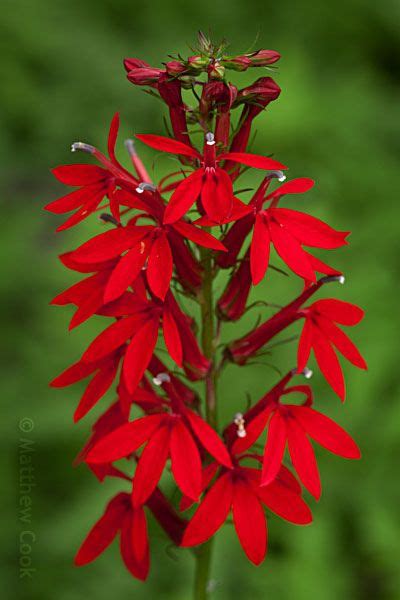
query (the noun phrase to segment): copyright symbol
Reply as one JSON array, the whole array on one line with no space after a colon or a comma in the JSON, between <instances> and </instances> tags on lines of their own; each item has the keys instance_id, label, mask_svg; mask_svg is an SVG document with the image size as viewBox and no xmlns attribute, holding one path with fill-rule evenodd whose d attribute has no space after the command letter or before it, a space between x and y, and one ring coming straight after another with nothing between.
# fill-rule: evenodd
<instances>
[{"instance_id":1,"label":"copyright symbol","mask_svg":"<svg viewBox=\"0 0 400 600\"><path fill-rule=\"evenodd\" d=\"M19 424L19 428L22 432L26 433L31 432L34 428L34 424L33 420L27 417L25 417L20 420Z\"/></svg>"}]
</instances>

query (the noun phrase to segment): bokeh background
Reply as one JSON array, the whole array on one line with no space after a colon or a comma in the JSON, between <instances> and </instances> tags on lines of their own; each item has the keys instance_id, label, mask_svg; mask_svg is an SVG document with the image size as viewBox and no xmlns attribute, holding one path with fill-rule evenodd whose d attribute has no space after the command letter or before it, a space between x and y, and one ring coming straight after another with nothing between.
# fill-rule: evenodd
<instances>
[{"instance_id":1,"label":"bokeh background","mask_svg":"<svg viewBox=\"0 0 400 600\"><path fill-rule=\"evenodd\" d=\"M111 481L100 486L84 468L72 469L71 462L88 432L95 412L73 427L72 414L78 398L79 386L62 391L48 389L48 381L79 355L99 323L89 324L70 334L66 332L70 309L48 307L49 300L75 279L58 264L56 254L73 247L100 226L93 221L57 237L53 232L58 220L42 211L42 205L61 194L61 187L51 178L49 167L71 161L69 143L79 139L104 147L112 113L119 109L123 123L121 140L135 132L164 133L160 104L126 81L121 60L127 56L140 57L157 66L171 53L187 51L199 28L230 40L233 51L244 52L259 35L255 46L278 49L283 55L276 78L284 92L258 121L254 151L271 153L291 167L290 176L311 176L318 182L313 192L287 205L303 207L339 228L352 230L351 247L336 253L331 262L346 271L347 283L325 291L365 306L367 318L351 335L362 348L370 366L368 374L345 365L349 397L343 407L317 373L314 379L318 407L337 420L359 440L364 460L352 463L318 450L324 490L320 503L310 502L316 519L308 528L296 528L272 516L269 520L270 546L268 558L258 570L247 562L229 525L218 535L213 572L216 599L335 600L339 598L392 600L400 598L399 455L399 224L400 93L400 4L395 0L312 0L269 2L262 1L112 0L3 0L0 27L1 71L0 98L1 204L1 334L3 343L1 384L3 509L0 514L2 537L2 597L32 600L189 599L193 570L192 559L186 551L171 551L159 529L153 523L152 570L146 585L133 580L120 562L116 544L91 566L76 570L71 560L83 537L119 484ZM32 495L33 579L18 581L18 479L21 436L32 440L35 484ZM270 367L259 365L241 369L227 368L220 388L221 420L227 420L243 404L246 391L255 399L278 379ZM273 274L254 297L283 304L299 291L298 281ZM285 371L293 365L295 346L278 346L268 361ZM35 429L23 435L17 426L22 418L32 419ZM238 327L244 332L258 317L254 311ZM156 177L171 165L162 160L155 163ZM235 83L248 84L251 76L236 74ZM229 340L234 334L228 326L225 336Z\"/></svg>"}]
</instances>

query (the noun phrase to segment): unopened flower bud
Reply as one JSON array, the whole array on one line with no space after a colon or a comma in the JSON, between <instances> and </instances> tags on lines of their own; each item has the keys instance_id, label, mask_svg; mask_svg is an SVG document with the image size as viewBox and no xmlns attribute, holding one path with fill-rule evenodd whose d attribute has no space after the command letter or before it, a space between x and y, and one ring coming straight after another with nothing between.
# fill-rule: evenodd
<instances>
[{"instance_id":1,"label":"unopened flower bud","mask_svg":"<svg viewBox=\"0 0 400 600\"><path fill-rule=\"evenodd\" d=\"M249 56L249 60L252 66L257 67L267 66L276 62L280 59L281 55L277 52L273 50L261 50Z\"/></svg>"},{"instance_id":2,"label":"unopened flower bud","mask_svg":"<svg viewBox=\"0 0 400 600\"><path fill-rule=\"evenodd\" d=\"M166 63L166 70L168 74L172 76L176 76L181 74L187 71L187 67L182 63L178 61L169 61L171 62Z\"/></svg>"},{"instance_id":3,"label":"unopened flower bud","mask_svg":"<svg viewBox=\"0 0 400 600\"><path fill-rule=\"evenodd\" d=\"M209 63L209 58L198 55L196 55L188 58L188 63L191 68L196 69L202 69L206 67Z\"/></svg>"},{"instance_id":4,"label":"unopened flower bud","mask_svg":"<svg viewBox=\"0 0 400 600\"><path fill-rule=\"evenodd\" d=\"M243 55L244 56L239 56L232 58L228 58L223 60L223 64L225 68L237 71L246 71L251 64L251 60L247 57Z\"/></svg>"},{"instance_id":5,"label":"unopened flower bud","mask_svg":"<svg viewBox=\"0 0 400 600\"><path fill-rule=\"evenodd\" d=\"M209 67L208 72L211 78L216 79L223 79L225 74L225 68L220 62L216 61Z\"/></svg>"}]
</instances>

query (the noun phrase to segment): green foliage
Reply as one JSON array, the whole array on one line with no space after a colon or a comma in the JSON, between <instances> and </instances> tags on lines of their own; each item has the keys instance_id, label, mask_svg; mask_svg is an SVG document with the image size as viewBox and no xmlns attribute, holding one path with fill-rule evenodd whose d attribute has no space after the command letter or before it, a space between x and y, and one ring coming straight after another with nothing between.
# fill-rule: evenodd
<instances>
[{"instance_id":1,"label":"green foliage","mask_svg":"<svg viewBox=\"0 0 400 600\"><path fill-rule=\"evenodd\" d=\"M66 336L69 308L48 308L48 301L74 278L57 264L56 254L79 243L85 231L98 227L96 220L58 237L53 232L57 219L41 212L41 207L61 191L48 172L49 167L70 161L69 142L79 139L104 147L109 122L114 111L121 110L123 138L135 132L165 133L159 104L126 81L121 58L134 55L158 66L168 53L184 53L199 28L230 40L232 51L247 51L259 29L256 46L277 49L283 56L276 79L283 89L281 97L260 119L253 151L271 153L291 167L290 176L312 176L318 183L311 194L291 200L340 229L352 229L351 247L337 253L334 264L343 268L348 281L340 297L364 305L368 317L352 336L364 352L371 369L365 374L345 365L349 397L343 408L318 374L315 378L317 405L349 429L361 445L364 460L353 464L319 451L324 492L320 504L310 501L315 517L313 526L298 529L270 516L270 552L264 565L257 570L246 561L228 525L217 541L214 566L215 598L302 600L368 599L393 600L399 597L398 462L400 412L398 362L399 249L397 245L400 206L393 189L398 179L400 125L399 110L399 4L393 0L356 0L281 2L203 0L196 4L182 0L139 2L124 0L72 0L64 2L45 0L6 0L2 2L1 47L1 170L3 174L0 300L5 351L2 362L3 454L10 449L11 460L1 470L7 489L13 488L18 457L19 419L29 416L37 425L30 435L35 442L32 529L37 533L32 557L36 571L32 581L20 581L18 597L33 600L68 600L122 598L188 600L193 564L187 551L169 552L168 544L153 523L159 543L153 543L151 576L146 586L132 580L119 561L115 546L91 566L78 570L73 567L71 557L117 485L111 481L99 486L83 468L72 470L71 461L86 436L93 416L73 428L71 418L79 390L50 391L46 383L81 353L96 323ZM259 365L239 369L228 366L220 388L221 420L228 420L245 401L247 391L256 400L278 377L271 369ZM16 580L14 524L17 505L12 498L2 524L4 561L3 589L10 592ZM299 291L298 283L272 272L253 298L282 303ZM278 346L269 360L284 370L294 364L294 345ZM269 308L250 311L238 328L244 332L260 312L267 317ZM156 178L169 163L166 157L154 161ZM254 72L234 75L237 81L247 85ZM233 337L233 326L227 326L226 339ZM143 148L144 158L155 154Z\"/></svg>"}]
</instances>

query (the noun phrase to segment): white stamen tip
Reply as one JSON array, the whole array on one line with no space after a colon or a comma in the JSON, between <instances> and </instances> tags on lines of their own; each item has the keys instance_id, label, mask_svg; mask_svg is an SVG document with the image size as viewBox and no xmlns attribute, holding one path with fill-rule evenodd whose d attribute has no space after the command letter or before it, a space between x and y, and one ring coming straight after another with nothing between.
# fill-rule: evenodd
<instances>
[{"instance_id":1,"label":"white stamen tip","mask_svg":"<svg viewBox=\"0 0 400 600\"><path fill-rule=\"evenodd\" d=\"M81 142L74 142L71 146L71 152L81 151L92 154L94 153L95 149L94 147L88 144Z\"/></svg>"},{"instance_id":2,"label":"white stamen tip","mask_svg":"<svg viewBox=\"0 0 400 600\"><path fill-rule=\"evenodd\" d=\"M307 367L305 367L302 372L303 376L307 379L310 379L313 375L313 371Z\"/></svg>"},{"instance_id":3,"label":"white stamen tip","mask_svg":"<svg viewBox=\"0 0 400 600\"><path fill-rule=\"evenodd\" d=\"M238 437L242 438L246 437L247 433L245 429L238 429L237 434Z\"/></svg>"},{"instance_id":4,"label":"white stamen tip","mask_svg":"<svg viewBox=\"0 0 400 600\"><path fill-rule=\"evenodd\" d=\"M153 381L154 385L159 386L160 386L164 383L168 383L172 380L171 379L168 373L160 372L162 373L158 373L153 379Z\"/></svg>"},{"instance_id":5,"label":"white stamen tip","mask_svg":"<svg viewBox=\"0 0 400 600\"><path fill-rule=\"evenodd\" d=\"M154 184L149 183L145 182L141 182L136 189L136 192L140 194L141 194L145 191L155 192L157 188Z\"/></svg>"},{"instance_id":6,"label":"white stamen tip","mask_svg":"<svg viewBox=\"0 0 400 600\"><path fill-rule=\"evenodd\" d=\"M215 143L214 134L210 132L208 132L205 137L206 137L206 141L207 145L214 145Z\"/></svg>"},{"instance_id":7,"label":"white stamen tip","mask_svg":"<svg viewBox=\"0 0 400 600\"><path fill-rule=\"evenodd\" d=\"M237 414L236 412L234 419L234 423L237 427L237 429L236 433L238 437L242 438L246 437L247 433L245 429L245 420L242 413L238 412Z\"/></svg>"},{"instance_id":8,"label":"white stamen tip","mask_svg":"<svg viewBox=\"0 0 400 600\"><path fill-rule=\"evenodd\" d=\"M340 283L342 286L346 281L346 279L344 275L334 275L330 276L326 276L321 279L322 283L336 282Z\"/></svg>"},{"instance_id":9,"label":"white stamen tip","mask_svg":"<svg viewBox=\"0 0 400 600\"><path fill-rule=\"evenodd\" d=\"M132 139L128 139L124 141L124 143L125 147L128 152L129 155L132 156L136 156L137 153L136 152L134 141Z\"/></svg>"},{"instance_id":10,"label":"white stamen tip","mask_svg":"<svg viewBox=\"0 0 400 600\"><path fill-rule=\"evenodd\" d=\"M271 171L268 176L270 178L277 178L279 182L282 182L286 180L286 175L282 172L284 171L277 170L275 171Z\"/></svg>"},{"instance_id":11,"label":"white stamen tip","mask_svg":"<svg viewBox=\"0 0 400 600\"><path fill-rule=\"evenodd\" d=\"M345 276L341 275L342 276L339 276L338 280L341 285L343 285L344 284L346 280L345 281Z\"/></svg>"}]
</instances>

